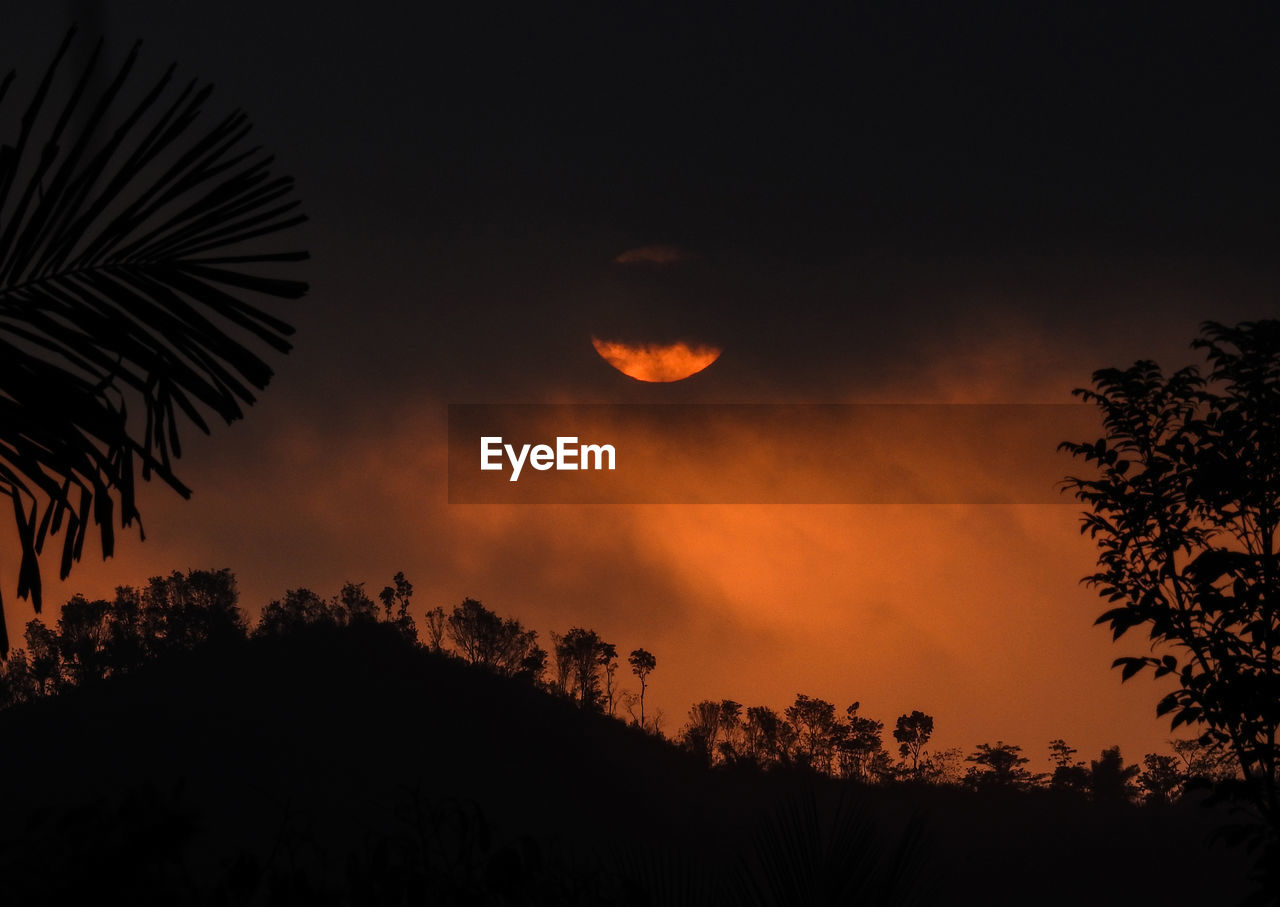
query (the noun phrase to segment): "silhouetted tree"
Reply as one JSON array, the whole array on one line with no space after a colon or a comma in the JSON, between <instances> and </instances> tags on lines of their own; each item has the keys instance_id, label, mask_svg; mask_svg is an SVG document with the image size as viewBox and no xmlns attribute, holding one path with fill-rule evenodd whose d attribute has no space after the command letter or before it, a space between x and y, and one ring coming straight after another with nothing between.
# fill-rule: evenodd
<instances>
[{"instance_id":1,"label":"silhouetted tree","mask_svg":"<svg viewBox=\"0 0 1280 907\"><path fill-rule=\"evenodd\" d=\"M488 665L498 662L508 641L501 617L476 600L467 598L459 605L455 606L448 619L448 634L459 654L472 664Z\"/></svg>"},{"instance_id":2,"label":"silhouetted tree","mask_svg":"<svg viewBox=\"0 0 1280 907\"><path fill-rule=\"evenodd\" d=\"M960 747L952 747L947 749L930 753L924 764L923 776L929 783L937 785L959 785L965 782L966 774L963 765L968 759ZM887 754L883 754L883 767L879 772L880 777L891 777L892 766L888 764Z\"/></svg>"},{"instance_id":3,"label":"silhouetted tree","mask_svg":"<svg viewBox=\"0 0 1280 907\"><path fill-rule=\"evenodd\" d=\"M711 700L703 700L690 707L688 723L683 734L683 741L688 749L701 757L708 766L712 765L719 730L720 718L719 702Z\"/></svg>"},{"instance_id":4,"label":"silhouetted tree","mask_svg":"<svg viewBox=\"0 0 1280 907\"><path fill-rule=\"evenodd\" d=\"M600 710L603 704L600 676L604 653L613 646L601 640L596 631L580 628L572 628L563 636L555 636L554 649L561 676L568 685L563 689L585 709Z\"/></svg>"},{"instance_id":5,"label":"silhouetted tree","mask_svg":"<svg viewBox=\"0 0 1280 907\"><path fill-rule=\"evenodd\" d=\"M109 671L108 648L110 636L109 604L103 600L90 601L77 594L63 605L57 625L56 636L62 663L70 683L78 685L105 678Z\"/></svg>"},{"instance_id":6,"label":"silhouetted tree","mask_svg":"<svg viewBox=\"0 0 1280 907\"><path fill-rule=\"evenodd\" d=\"M0 661L0 710L34 699L37 694L26 650L21 648L11 651L8 658Z\"/></svg>"},{"instance_id":7,"label":"silhouetted tree","mask_svg":"<svg viewBox=\"0 0 1280 907\"><path fill-rule=\"evenodd\" d=\"M238 609L234 576L227 570L193 570L184 575L176 572L167 577L153 577L141 592L130 586L118 586L112 600L91 600L76 594L63 605L55 628L49 628L38 619L30 621L25 634L27 649L13 652L18 661L0 671L5 690L0 690L0 706L60 691L63 687L81 685L133 670L150 659L207 644L219 644L244 639L246 633L243 615Z\"/></svg>"},{"instance_id":8,"label":"silhouetted tree","mask_svg":"<svg viewBox=\"0 0 1280 907\"><path fill-rule=\"evenodd\" d=\"M1020 746L1008 744L999 741L994 745L983 743L966 760L976 764L966 778L974 787L994 786L1018 788L1028 787L1033 780L1031 774L1022 767L1030 760L1022 755Z\"/></svg>"},{"instance_id":9,"label":"silhouetted tree","mask_svg":"<svg viewBox=\"0 0 1280 907\"><path fill-rule=\"evenodd\" d=\"M1072 758L1078 751L1076 748L1072 747L1061 738L1057 738L1049 742L1050 758L1055 767L1064 767L1076 764Z\"/></svg>"},{"instance_id":10,"label":"silhouetted tree","mask_svg":"<svg viewBox=\"0 0 1280 907\"><path fill-rule=\"evenodd\" d=\"M35 696L47 696L57 692L62 684L62 662L59 642L56 633L45 625L38 617L26 623L24 638L29 660L29 674Z\"/></svg>"},{"instance_id":11,"label":"silhouetted tree","mask_svg":"<svg viewBox=\"0 0 1280 907\"><path fill-rule=\"evenodd\" d=\"M611 717L615 715L616 701L615 676L618 663L616 648L615 644L603 643L599 652L598 659L603 672L604 680L603 700L606 712Z\"/></svg>"},{"instance_id":12,"label":"silhouetted tree","mask_svg":"<svg viewBox=\"0 0 1280 907\"><path fill-rule=\"evenodd\" d=\"M899 754L902 761L910 760L909 770L913 777L919 778L922 758L925 752L925 748L934 730L934 718L918 710L913 710L910 714L899 716L892 736L899 742Z\"/></svg>"},{"instance_id":13,"label":"silhouetted tree","mask_svg":"<svg viewBox=\"0 0 1280 907\"><path fill-rule=\"evenodd\" d=\"M837 742L841 776L865 782L876 780L883 773L887 757L882 742L883 723L857 714L861 703L855 702L846 709L847 719L847 729Z\"/></svg>"},{"instance_id":14,"label":"silhouetted tree","mask_svg":"<svg viewBox=\"0 0 1280 907\"><path fill-rule=\"evenodd\" d=\"M732 700L722 700L720 704L720 720L721 736L716 748L722 763L727 764L735 764L742 760L742 704Z\"/></svg>"},{"instance_id":15,"label":"silhouetted tree","mask_svg":"<svg viewBox=\"0 0 1280 907\"><path fill-rule=\"evenodd\" d=\"M831 702L798 694L794 703L784 710L785 717L796 731L795 759L798 764L822 773L830 773L836 745L842 730L835 716L835 707Z\"/></svg>"},{"instance_id":16,"label":"silhouetted tree","mask_svg":"<svg viewBox=\"0 0 1280 907\"><path fill-rule=\"evenodd\" d=\"M1276 865L1280 867L1280 749L1276 746L1280 719L1280 557L1275 544L1280 519L1280 321L1260 321L1229 327L1207 321L1193 347L1204 350L1211 367L1207 380L1192 366L1166 376L1155 362L1141 360L1129 368L1095 371L1092 388L1074 392L1101 410L1105 436L1093 442L1065 442L1060 446L1098 469L1094 477L1068 477L1065 483L1088 508L1082 526L1099 545L1099 571L1086 578L1114 606L1101 615L1116 640L1134 628L1144 629L1155 654L1116 658L1125 680L1145 669L1175 679L1178 687L1159 701L1157 714L1172 714L1172 726L1203 727L1203 738L1231 749L1244 780L1231 790L1251 803L1269 831Z\"/></svg>"},{"instance_id":17,"label":"silhouetted tree","mask_svg":"<svg viewBox=\"0 0 1280 907\"><path fill-rule=\"evenodd\" d=\"M1134 782L1141 770L1137 765L1125 766L1119 746L1103 749L1099 760L1091 760L1089 791L1095 800L1103 802L1130 802L1136 794Z\"/></svg>"},{"instance_id":18,"label":"silhouetted tree","mask_svg":"<svg viewBox=\"0 0 1280 907\"><path fill-rule=\"evenodd\" d=\"M1049 746L1051 760L1054 767L1049 783L1051 789L1081 793L1087 792L1090 781L1090 773L1083 762L1072 758L1078 751L1068 745L1063 739L1059 738L1050 742Z\"/></svg>"},{"instance_id":19,"label":"silhouetted tree","mask_svg":"<svg viewBox=\"0 0 1280 907\"><path fill-rule=\"evenodd\" d=\"M1214 784L1238 778L1239 774L1238 762L1229 749L1214 741L1197 738L1171 740L1172 748L1182 767L1183 775L1187 782L1207 783Z\"/></svg>"},{"instance_id":20,"label":"silhouetted tree","mask_svg":"<svg viewBox=\"0 0 1280 907\"><path fill-rule=\"evenodd\" d=\"M545 667L546 653L537 644L537 631L527 630L514 618L502 618L475 600L468 598L454 608L447 620L447 632L459 655L473 664L484 666L505 676L525 678L535 682L540 681Z\"/></svg>"},{"instance_id":21,"label":"silhouetted tree","mask_svg":"<svg viewBox=\"0 0 1280 907\"><path fill-rule=\"evenodd\" d=\"M377 622L377 605L364 591L364 584L348 582L343 585L337 598L335 611L339 616L339 623L358 624L369 624Z\"/></svg>"},{"instance_id":22,"label":"silhouetted tree","mask_svg":"<svg viewBox=\"0 0 1280 907\"><path fill-rule=\"evenodd\" d=\"M718 754L722 761L733 761L739 753L733 744L733 734L740 724L742 705L732 700L703 700L690 707L689 721L682 735L683 743L688 749L701 757L708 766L715 763ZM728 749L721 747L727 743Z\"/></svg>"},{"instance_id":23,"label":"silhouetted tree","mask_svg":"<svg viewBox=\"0 0 1280 907\"><path fill-rule=\"evenodd\" d=\"M254 632L255 637L288 635L308 626L321 625L337 626L339 622L332 607L316 593L306 588L301 588L287 591L282 599L272 600L263 610Z\"/></svg>"},{"instance_id":24,"label":"silhouetted tree","mask_svg":"<svg viewBox=\"0 0 1280 907\"><path fill-rule=\"evenodd\" d=\"M527 651L527 654L521 659L519 668L512 676L525 680L540 688L545 686L544 678L547 666L548 652L534 643Z\"/></svg>"},{"instance_id":25,"label":"silhouetted tree","mask_svg":"<svg viewBox=\"0 0 1280 907\"><path fill-rule=\"evenodd\" d=\"M121 586L116 588L114 597L110 605L110 615L105 657L112 674L130 671L143 663L152 655L152 641L147 636L150 625L146 618L142 595L132 586Z\"/></svg>"},{"instance_id":26,"label":"silhouetted tree","mask_svg":"<svg viewBox=\"0 0 1280 907\"><path fill-rule=\"evenodd\" d=\"M790 762L795 743L795 729L781 716L768 706L755 706L747 709L742 732L742 755L762 768Z\"/></svg>"},{"instance_id":27,"label":"silhouetted tree","mask_svg":"<svg viewBox=\"0 0 1280 907\"><path fill-rule=\"evenodd\" d=\"M243 613L238 606L239 595L234 574L226 568L218 570L190 570L185 574L175 571L167 577L152 577L140 597L141 624L147 648L151 654L173 651L187 651L205 643L222 644L242 639L247 635L247 624ZM319 619L321 615L332 621L332 611L322 603L314 605L308 600L306 606L311 609L306 616L307 620ZM289 607L302 607L301 600L289 603ZM305 590L296 591L311 596Z\"/></svg>"},{"instance_id":28,"label":"silhouetted tree","mask_svg":"<svg viewBox=\"0 0 1280 907\"><path fill-rule=\"evenodd\" d=\"M388 622L392 623L407 641L417 642L417 632L416 625L409 611L413 590L412 584L406 579L403 572L397 572L393 579L394 585L385 586L379 595L384 607Z\"/></svg>"},{"instance_id":29,"label":"silhouetted tree","mask_svg":"<svg viewBox=\"0 0 1280 907\"><path fill-rule=\"evenodd\" d=\"M640 684L639 702L640 710L640 727L646 727L644 707L644 700L647 687L647 678L656 667L656 658L650 653L642 648L630 652L629 660L632 670L639 680Z\"/></svg>"},{"instance_id":30,"label":"silhouetted tree","mask_svg":"<svg viewBox=\"0 0 1280 907\"><path fill-rule=\"evenodd\" d=\"M60 80L60 67L73 40L69 32L0 161L0 307L6 313L0 331L0 494L12 497L19 547L17 594L41 611L40 554L51 535L64 531L60 571L64 578L81 555L91 522L96 524L104 557L113 553L116 525L129 528L137 518L136 481L155 476L186 498L190 493L172 471L186 422L207 433L209 415L231 423L267 384L273 372L253 347L287 352L292 327L246 301L261 295L296 299L307 291L307 284L265 276L260 269L307 256L260 249L258 239L301 222L289 179L270 175L271 157L242 143L249 130L246 116L238 111L203 128L198 124L211 90L191 84L166 98L173 71L131 100L125 87L137 61L136 46L104 92L81 91L81 74ZM0 602L0 656L9 651ZM95 70L100 54L95 49L86 69Z\"/></svg>"},{"instance_id":31,"label":"silhouetted tree","mask_svg":"<svg viewBox=\"0 0 1280 907\"><path fill-rule=\"evenodd\" d=\"M1181 766L1177 757L1169 754L1146 754L1143 758L1143 769L1137 780L1142 789L1144 802L1149 805L1164 806L1176 802L1182 793L1185 782Z\"/></svg>"},{"instance_id":32,"label":"silhouetted tree","mask_svg":"<svg viewBox=\"0 0 1280 907\"><path fill-rule=\"evenodd\" d=\"M438 652L442 651L442 643L446 632L447 624L446 616L443 608L438 606L428 611L425 616L427 645L431 651Z\"/></svg>"},{"instance_id":33,"label":"silhouetted tree","mask_svg":"<svg viewBox=\"0 0 1280 907\"><path fill-rule=\"evenodd\" d=\"M572 696L571 690L570 677L573 669L573 665L568 657L560 657L561 647L563 637L553 631L551 633L552 651L556 656L555 666L556 670L555 680L551 683L552 689L566 696Z\"/></svg>"}]
</instances>

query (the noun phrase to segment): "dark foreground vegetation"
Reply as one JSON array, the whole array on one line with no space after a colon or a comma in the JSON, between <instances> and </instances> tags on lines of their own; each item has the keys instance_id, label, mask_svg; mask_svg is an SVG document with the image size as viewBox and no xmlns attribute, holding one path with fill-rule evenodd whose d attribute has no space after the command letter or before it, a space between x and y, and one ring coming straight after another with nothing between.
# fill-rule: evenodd
<instances>
[{"instance_id":1,"label":"dark foreground vegetation","mask_svg":"<svg viewBox=\"0 0 1280 907\"><path fill-rule=\"evenodd\" d=\"M1209 840L1225 814L1198 804L1194 791L1173 802L1143 804L1050 785L945 785L905 776L886 784L836 777L796 758L770 764L715 757L665 737L593 707L520 669L502 670L418 642L403 578L375 604L352 586L330 601L298 591L269 606L251 633L237 607L228 571L161 578L138 594L135 630L91 616L118 604L73 600L44 638L48 651L22 651L5 668L11 692L20 666L57 695L34 694L0 713L0 781L5 808L0 819L0 866L8 903L96 902L112 892L138 903L255 904L686 904L1127 903L1139 898L1230 904L1248 893L1245 854ZM99 629L91 647L75 626ZM50 659L57 662L56 677L39 671Z\"/></svg>"}]
</instances>

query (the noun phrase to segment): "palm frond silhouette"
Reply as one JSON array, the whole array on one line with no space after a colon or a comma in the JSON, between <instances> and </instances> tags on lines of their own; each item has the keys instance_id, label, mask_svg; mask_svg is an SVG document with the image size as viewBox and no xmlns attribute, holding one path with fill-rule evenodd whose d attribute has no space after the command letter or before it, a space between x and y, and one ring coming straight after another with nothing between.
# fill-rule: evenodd
<instances>
[{"instance_id":1,"label":"palm frond silhouette","mask_svg":"<svg viewBox=\"0 0 1280 907\"><path fill-rule=\"evenodd\" d=\"M138 61L138 44L104 87L93 88L103 42L99 42L83 72L59 79L76 33L67 34L22 116L14 143L0 145L0 493L11 497L20 550L16 593L41 610L40 554L49 539L62 531L60 573L64 579L81 556L90 525L96 525L104 557L113 554L115 527L141 523L135 500L135 481L156 477L185 497L191 493L171 468L190 424L208 434L210 418L236 421L274 373L255 348L287 352L293 327L252 304L259 297L300 298L308 284L262 273L307 257L304 251L265 251L262 239L303 222L290 178L271 173L273 158L244 142L251 126L239 109L218 120L201 119L212 88L193 81L177 86L173 66L155 83L134 91L128 83ZM0 83L0 116L16 76L12 71ZM9 650L0 598L0 655ZM65 89L65 103L53 101Z\"/></svg>"}]
</instances>

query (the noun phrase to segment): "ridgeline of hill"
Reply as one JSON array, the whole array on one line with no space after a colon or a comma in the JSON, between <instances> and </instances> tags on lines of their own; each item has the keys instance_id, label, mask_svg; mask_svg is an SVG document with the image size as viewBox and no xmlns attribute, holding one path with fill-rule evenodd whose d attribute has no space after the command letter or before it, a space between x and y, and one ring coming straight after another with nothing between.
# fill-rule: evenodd
<instances>
[{"instance_id":1,"label":"ridgeline of hill","mask_svg":"<svg viewBox=\"0 0 1280 907\"><path fill-rule=\"evenodd\" d=\"M710 770L668 742L525 684L414 646L383 625L309 628L285 636L214 646L147 664L134 672L0 712L0 877L5 903L53 903L123 891L138 903L514 903L542 904L843 903L1123 904L1139 900L1229 905L1247 893L1245 854L1205 842L1222 815L1190 804L1160 809L1092 803L1050 791L980 793L899 784L873 788L800 773Z\"/></svg>"}]
</instances>

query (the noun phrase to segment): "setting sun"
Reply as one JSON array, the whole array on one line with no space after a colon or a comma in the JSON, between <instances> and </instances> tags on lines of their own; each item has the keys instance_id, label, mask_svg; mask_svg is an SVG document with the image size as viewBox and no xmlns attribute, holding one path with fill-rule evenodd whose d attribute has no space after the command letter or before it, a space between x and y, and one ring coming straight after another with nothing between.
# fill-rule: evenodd
<instances>
[{"instance_id":1,"label":"setting sun","mask_svg":"<svg viewBox=\"0 0 1280 907\"><path fill-rule=\"evenodd\" d=\"M641 345L607 341L592 337L592 344L602 358L619 371L637 380L654 383L680 381L705 369L717 360L723 351L719 348L705 345L691 346L683 341L668 345L650 344Z\"/></svg>"}]
</instances>

